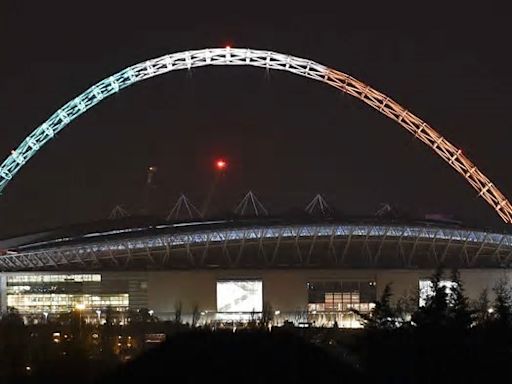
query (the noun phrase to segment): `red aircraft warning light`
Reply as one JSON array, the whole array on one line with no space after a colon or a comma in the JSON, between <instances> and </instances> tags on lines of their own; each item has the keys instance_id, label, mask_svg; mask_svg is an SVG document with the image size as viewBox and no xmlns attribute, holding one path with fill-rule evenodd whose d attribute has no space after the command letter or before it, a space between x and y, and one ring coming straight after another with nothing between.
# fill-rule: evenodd
<instances>
[{"instance_id":1,"label":"red aircraft warning light","mask_svg":"<svg viewBox=\"0 0 512 384\"><path fill-rule=\"evenodd\" d=\"M222 159L217 159L215 163L215 166L217 170L221 171L225 170L227 166L227 162L226 161Z\"/></svg>"}]
</instances>

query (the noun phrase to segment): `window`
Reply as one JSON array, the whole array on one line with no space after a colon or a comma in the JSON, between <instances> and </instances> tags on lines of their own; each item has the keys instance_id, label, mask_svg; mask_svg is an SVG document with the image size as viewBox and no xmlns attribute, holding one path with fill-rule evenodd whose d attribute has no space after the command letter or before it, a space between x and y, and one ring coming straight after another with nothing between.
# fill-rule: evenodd
<instances>
[{"instance_id":1,"label":"window","mask_svg":"<svg viewBox=\"0 0 512 384\"><path fill-rule=\"evenodd\" d=\"M84 305L86 310L92 310L103 309L107 307L111 307L116 310L124 310L128 308L129 304L129 294L108 294L90 295L80 294L76 295L70 294L7 294L7 305L18 309L20 313L58 313L69 312L75 308L77 304Z\"/></svg>"},{"instance_id":2,"label":"window","mask_svg":"<svg viewBox=\"0 0 512 384\"><path fill-rule=\"evenodd\" d=\"M370 281L315 281L308 283L308 310L311 312L348 312L353 309L363 312L369 312L373 306L372 305L376 298L376 291L374 282Z\"/></svg>"},{"instance_id":3,"label":"window","mask_svg":"<svg viewBox=\"0 0 512 384\"><path fill-rule=\"evenodd\" d=\"M362 326L359 317L352 310L356 310L362 313L368 313L373 309L376 298L376 286L374 281L337 281L315 281L307 283L308 291L308 320L318 326L325 325L332 326L336 322L339 327L350 328L357 328Z\"/></svg>"},{"instance_id":4,"label":"window","mask_svg":"<svg viewBox=\"0 0 512 384\"><path fill-rule=\"evenodd\" d=\"M14 284L33 283L43 283L66 282L101 282L101 274L34 274L32 275L17 275L7 276L7 284L10 285Z\"/></svg>"}]
</instances>

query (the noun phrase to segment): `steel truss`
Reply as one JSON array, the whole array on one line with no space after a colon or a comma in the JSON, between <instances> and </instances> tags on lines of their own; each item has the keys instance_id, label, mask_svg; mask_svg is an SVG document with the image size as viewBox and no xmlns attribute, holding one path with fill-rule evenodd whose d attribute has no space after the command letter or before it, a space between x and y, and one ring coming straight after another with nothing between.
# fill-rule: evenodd
<instances>
[{"instance_id":1,"label":"steel truss","mask_svg":"<svg viewBox=\"0 0 512 384\"><path fill-rule=\"evenodd\" d=\"M0 257L0 271L41 270L148 269L244 268L434 268L439 264L449 267L466 268L502 268L512 266L512 235L467 230L384 225L324 224L281 225L256 225L244 227L201 228L181 230L171 225L165 232L157 234L142 230L139 235L116 236L97 234L93 237L87 236L80 240L58 239L47 243L26 246L15 249Z\"/></svg>"},{"instance_id":2,"label":"steel truss","mask_svg":"<svg viewBox=\"0 0 512 384\"><path fill-rule=\"evenodd\" d=\"M99 82L66 104L30 134L11 154L0 166L0 193L20 169L44 144L50 140L69 123L83 113L109 96L139 81L173 71L211 65L245 65L285 71L323 82L357 98L397 122L432 149L469 182L478 193L499 215L506 223L512 223L512 205L492 182L457 148L426 123L390 98L367 85L346 74L309 60L269 51L226 47L182 52L167 55L140 63L127 68Z\"/></svg>"}]
</instances>

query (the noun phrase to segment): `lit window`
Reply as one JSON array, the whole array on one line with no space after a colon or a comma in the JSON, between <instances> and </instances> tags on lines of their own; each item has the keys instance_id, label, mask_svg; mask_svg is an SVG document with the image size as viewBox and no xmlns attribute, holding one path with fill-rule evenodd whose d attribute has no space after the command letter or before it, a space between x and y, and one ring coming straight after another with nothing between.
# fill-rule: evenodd
<instances>
[{"instance_id":1,"label":"lit window","mask_svg":"<svg viewBox=\"0 0 512 384\"><path fill-rule=\"evenodd\" d=\"M325 281L315 281L307 283L308 293L308 311L312 316L308 321L314 321L316 325L333 325L335 321L339 327L356 328L361 326L359 317L352 311L355 310L364 313L369 313L373 309L376 298L376 285L374 281L327 280Z\"/></svg>"},{"instance_id":2,"label":"lit window","mask_svg":"<svg viewBox=\"0 0 512 384\"><path fill-rule=\"evenodd\" d=\"M17 308L20 313L59 313L68 312L76 308L77 304L83 305L85 310L93 310L111 307L116 310L126 310L129 305L129 296L126 292L122 294L106 294L98 295L74 294L7 294L7 306Z\"/></svg>"},{"instance_id":3,"label":"lit window","mask_svg":"<svg viewBox=\"0 0 512 384\"><path fill-rule=\"evenodd\" d=\"M35 274L31 275L13 275L7 277L7 283L37 283L60 282L101 282L101 274Z\"/></svg>"}]
</instances>

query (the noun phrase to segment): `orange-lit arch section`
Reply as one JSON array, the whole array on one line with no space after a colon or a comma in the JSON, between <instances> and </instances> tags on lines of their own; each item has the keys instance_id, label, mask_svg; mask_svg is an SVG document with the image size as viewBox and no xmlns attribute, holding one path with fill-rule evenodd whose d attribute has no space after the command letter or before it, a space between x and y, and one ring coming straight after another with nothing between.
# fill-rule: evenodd
<instances>
[{"instance_id":1,"label":"orange-lit arch section","mask_svg":"<svg viewBox=\"0 0 512 384\"><path fill-rule=\"evenodd\" d=\"M175 53L146 61L127 68L99 82L63 106L32 132L7 158L0 167L0 193L28 160L47 142L74 119L107 97L136 82L172 71L210 65L245 65L285 71L323 82L357 98L397 122L412 134L427 145L467 180L483 199L487 201L505 222L512 223L512 205L492 182L457 148L426 123L385 95L346 74L309 60L269 51L226 47L222 48L205 49Z\"/></svg>"}]
</instances>

